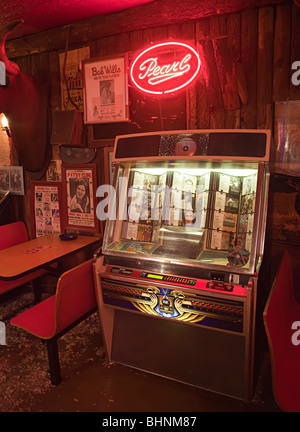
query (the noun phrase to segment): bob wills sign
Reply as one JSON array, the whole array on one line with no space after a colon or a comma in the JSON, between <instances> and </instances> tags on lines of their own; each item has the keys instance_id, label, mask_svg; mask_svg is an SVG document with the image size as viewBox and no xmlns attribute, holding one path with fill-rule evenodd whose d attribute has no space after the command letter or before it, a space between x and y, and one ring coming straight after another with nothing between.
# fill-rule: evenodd
<instances>
[{"instance_id":1,"label":"bob wills sign","mask_svg":"<svg viewBox=\"0 0 300 432\"><path fill-rule=\"evenodd\" d=\"M195 79L200 69L201 62L198 54L195 49L188 45L180 42L165 42L150 47L141 52L134 60L130 69L130 76L133 84L142 91L157 95L162 94L173 93L185 87Z\"/></svg>"}]
</instances>

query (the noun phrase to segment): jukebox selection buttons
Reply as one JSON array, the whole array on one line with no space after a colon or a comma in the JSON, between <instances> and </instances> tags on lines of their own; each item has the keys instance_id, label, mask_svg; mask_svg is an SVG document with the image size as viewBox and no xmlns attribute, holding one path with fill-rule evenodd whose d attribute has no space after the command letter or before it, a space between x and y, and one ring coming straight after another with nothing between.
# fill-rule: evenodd
<instances>
[{"instance_id":1,"label":"jukebox selection buttons","mask_svg":"<svg viewBox=\"0 0 300 432\"><path fill-rule=\"evenodd\" d=\"M144 272L140 273L140 277L145 278L157 280L161 280L161 281L174 283L187 285L191 286L195 286L197 281L198 280L193 279L178 277L179 276L165 275L161 275Z\"/></svg>"},{"instance_id":2,"label":"jukebox selection buttons","mask_svg":"<svg viewBox=\"0 0 300 432\"><path fill-rule=\"evenodd\" d=\"M181 307L184 310L189 310L191 309L199 311L201 313L208 314L211 316L217 316L229 319L242 319L243 315L243 307L235 307L230 305L207 302L196 301L190 302L186 301L186 303L183 303Z\"/></svg>"}]
</instances>

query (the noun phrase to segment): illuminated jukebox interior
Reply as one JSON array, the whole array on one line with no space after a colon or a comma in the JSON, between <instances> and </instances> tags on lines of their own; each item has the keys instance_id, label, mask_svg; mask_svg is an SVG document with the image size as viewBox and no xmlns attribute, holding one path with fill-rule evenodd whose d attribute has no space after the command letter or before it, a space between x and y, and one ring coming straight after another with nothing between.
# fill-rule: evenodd
<instances>
[{"instance_id":1,"label":"illuminated jukebox interior","mask_svg":"<svg viewBox=\"0 0 300 432\"><path fill-rule=\"evenodd\" d=\"M95 260L96 290L104 339L109 360L246 401L251 397L253 378L256 295L264 245L269 175L270 132L265 130L167 131L116 137L113 160L115 164L114 186L98 208L98 217L107 218L102 253Z\"/></svg>"}]
</instances>

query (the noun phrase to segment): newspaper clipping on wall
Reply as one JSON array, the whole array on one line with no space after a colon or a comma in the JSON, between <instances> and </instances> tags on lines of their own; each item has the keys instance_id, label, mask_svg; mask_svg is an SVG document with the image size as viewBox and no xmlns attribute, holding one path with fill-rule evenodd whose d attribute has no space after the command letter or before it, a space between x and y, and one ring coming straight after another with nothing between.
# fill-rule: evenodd
<instances>
[{"instance_id":1,"label":"newspaper clipping on wall","mask_svg":"<svg viewBox=\"0 0 300 432\"><path fill-rule=\"evenodd\" d=\"M83 111L83 85L81 65L81 60L90 58L90 51L89 46L77 49L68 51L66 59L65 60L66 53L59 54L60 73L61 85L61 102L62 110L74 110L76 105L80 111Z\"/></svg>"}]
</instances>

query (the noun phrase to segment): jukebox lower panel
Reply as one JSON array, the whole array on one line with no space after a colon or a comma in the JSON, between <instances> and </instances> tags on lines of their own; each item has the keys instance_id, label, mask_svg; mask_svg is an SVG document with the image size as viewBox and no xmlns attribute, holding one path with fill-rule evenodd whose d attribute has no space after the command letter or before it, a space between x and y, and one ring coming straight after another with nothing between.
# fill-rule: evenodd
<instances>
[{"instance_id":1,"label":"jukebox lower panel","mask_svg":"<svg viewBox=\"0 0 300 432\"><path fill-rule=\"evenodd\" d=\"M212 329L194 326L190 326L170 320L155 319L151 316L134 314L124 310L115 310L112 344L111 360L129 366L205 389L230 396L239 399L245 399L248 392L248 384L246 376L245 359L245 337L239 334L220 332Z\"/></svg>"},{"instance_id":2,"label":"jukebox lower panel","mask_svg":"<svg viewBox=\"0 0 300 432\"><path fill-rule=\"evenodd\" d=\"M243 333L243 322L244 306L243 302L206 295L185 291L168 286L160 285L149 285L138 282L121 281L103 276L100 277L103 300L103 304L134 311L138 311L152 316L163 317L176 321L223 329L239 333Z\"/></svg>"}]
</instances>

